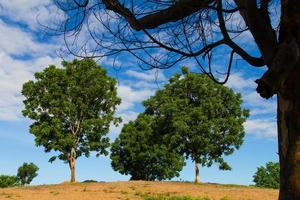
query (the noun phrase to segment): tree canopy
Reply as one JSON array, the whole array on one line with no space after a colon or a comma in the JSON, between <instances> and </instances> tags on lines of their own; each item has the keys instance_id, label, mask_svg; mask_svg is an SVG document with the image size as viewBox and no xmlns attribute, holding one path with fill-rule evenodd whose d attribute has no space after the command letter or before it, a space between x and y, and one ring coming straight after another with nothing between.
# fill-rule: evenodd
<instances>
[{"instance_id":1,"label":"tree canopy","mask_svg":"<svg viewBox=\"0 0 300 200\"><path fill-rule=\"evenodd\" d=\"M253 177L253 182L254 182L256 186L260 187L275 188L275 189L279 188L280 174L280 167L279 163L269 162L264 166L262 166L258 167L256 172L254 176Z\"/></svg>"},{"instance_id":2,"label":"tree canopy","mask_svg":"<svg viewBox=\"0 0 300 200\"><path fill-rule=\"evenodd\" d=\"M30 184L33 179L38 175L37 172L40 169L33 163L28 163L24 162L23 165L18 168L17 177L21 184L21 185Z\"/></svg>"},{"instance_id":3,"label":"tree canopy","mask_svg":"<svg viewBox=\"0 0 300 200\"><path fill-rule=\"evenodd\" d=\"M112 143L111 152L112 166L114 170L118 171L122 174L131 175L131 180L159 180L170 179L178 175L184 165L184 158L175 151L170 150L167 145L162 142L155 132L160 130L154 130L155 125L151 116L140 114L136 120L124 125L120 134L113 144Z\"/></svg>"},{"instance_id":4,"label":"tree canopy","mask_svg":"<svg viewBox=\"0 0 300 200\"><path fill-rule=\"evenodd\" d=\"M19 185L19 181L17 177L16 176L4 175L0 175L0 188L4 188L9 187L17 186Z\"/></svg>"},{"instance_id":5,"label":"tree canopy","mask_svg":"<svg viewBox=\"0 0 300 200\"><path fill-rule=\"evenodd\" d=\"M177 74L170 78L169 83L165 85L165 88L158 91L148 100L144 101L145 109L145 113L154 117L158 132L165 139L165 143L178 150L181 154L191 158L196 164L196 175L198 170L198 163L204 166L210 166L215 162L219 164L219 168L223 170L227 170L231 168L224 160L221 156L233 154L234 150L239 148L243 142L244 132L243 124L249 115L249 110L241 108L242 100L240 94L236 94L230 89L222 85L217 84L208 77L204 75L191 74L185 66L182 70L183 74Z\"/></svg>"},{"instance_id":6,"label":"tree canopy","mask_svg":"<svg viewBox=\"0 0 300 200\"><path fill-rule=\"evenodd\" d=\"M53 162L57 157L62 160L68 162L71 170L71 182L75 181L75 159L83 155L88 157L91 151L95 151L98 156L102 154L106 155L108 153L106 149L109 147L109 138L105 136L108 133L111 122L117 125L120 119L114 116L117 104L120 104L120 98L117 97L116 84L116 80L108 76L105 70L96 64L96 62L90 59L74 60L72 62L62 61L62 68L51 65L40 72L35 73L35 80L24 83L22 93L25 97L23 115L33 120L33 122L30 127L30 133L35 136L35 142L37 146L43 146L46 152L54 151L59 152L57 156L51 157L49 161Z\"/></svg>"}]
</instances>

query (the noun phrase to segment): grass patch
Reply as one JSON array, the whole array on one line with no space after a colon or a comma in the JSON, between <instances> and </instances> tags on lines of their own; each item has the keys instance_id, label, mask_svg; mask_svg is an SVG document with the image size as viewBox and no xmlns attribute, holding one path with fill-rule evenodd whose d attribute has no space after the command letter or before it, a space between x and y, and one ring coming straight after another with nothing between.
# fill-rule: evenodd
<instances>
[{"instance_id":1,"label":"grass patch","mask_svg":"<svg viewBox=\"0 0 300 200\"><path fill-rule=\"evenodd\" d=\"M130 189L134 191L137 189L133 186L129 186Z\"/></svg>"},{"instance_id":2,"label":"grass patch","mask_svg":"<svg viewBox=\"0 0 300 200\"><path fill-rule=\"evenodd\" d=\"M59 194L59 192L57 191L50 191L50 195L51 194L55 196Z\"/></svg>"},{"instance_id":3,"label":"grass patch","mask_svg":"<svg viewBox=\"0 0 300 200\"><path fill-rule=\"evenodd\" d=\"M120 193L124 195L127 195L128 193L128 191L121 190Z\"/></svg>"},{"instance_id":4,"label":"grass patch","mask_svg":"<svg viewBox=\"0 0 300 200\"><path fill-rule=\"evenodd\" d=\"M88 191L87 187L86 185L82 191L83 192L88 192L89 190Z\"/></svg>"},{"instance_id":5,"label":"grass patch","mask_svg":"<svg viewBox=\"0 0 300 200\"><path fill-rule=\"evenodd\" d=\"M226 196L220 199L221 200L232 200L232 198Z\"/></svg>"},{"instance_id":6,"label":"grass patch","mask_svg":"<svg viewBox=\"0 0 300 200\"><path fill-rule=\"evenodd\" d=\"M232 184L214 184L217 185L226 187L241 188L254 188L256 187L246 185L242 185Z\"/></svg>"},{"instance_id":7,"label":"grass patch","mask_svg":"<svg viewBox=\"0 0 300 200\"><path fill-rule=\"evenodd\" d=\"M4 196L5 198L14 200L13 196L11 194L7 194L9 195Z\"/></svg>"},{"instance_id":8,"label":"grass patch","mask_svg":"<svg viewBox=\"0 0 300 200\"><path fill-rule=\"evenodd\" d=\"M168 193L169 194L148 195L150 194L140 194L139 197L140 195L143 199L144 200L209 200L209 198L207 197L199 197L195 198L190 196L180 196L172 195Z\"/></svg>"}]
</instances>

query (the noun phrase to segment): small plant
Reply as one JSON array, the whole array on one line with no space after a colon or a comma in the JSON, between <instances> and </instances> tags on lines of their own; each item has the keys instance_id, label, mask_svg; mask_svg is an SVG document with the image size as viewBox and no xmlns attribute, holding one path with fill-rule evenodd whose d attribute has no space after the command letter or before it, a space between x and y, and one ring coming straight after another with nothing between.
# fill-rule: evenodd
<instances>
[{"instance_id":1,"label":"small plant","mask_svg":"<svg viewBox=\"0 0 300 200\"><path fill-rule=\"evenodd\" d=\"M15 176L4 175L0 175L0 188L3 188L15 186L19 185L18 178Z\"/></svg>"},{"instance_id":2,"label":"small plant","mask_svg":"<svg viewBox=\"0 0 300 200\"><path fill-rule=\"evenodd\" d=\"M18 179L21 185L30 184L33 179L38 175L37 172L40 169L33 163L28 163L24 162L22 166L19 167L17 175L17 179Z\"/></svg>"}]
</instances>

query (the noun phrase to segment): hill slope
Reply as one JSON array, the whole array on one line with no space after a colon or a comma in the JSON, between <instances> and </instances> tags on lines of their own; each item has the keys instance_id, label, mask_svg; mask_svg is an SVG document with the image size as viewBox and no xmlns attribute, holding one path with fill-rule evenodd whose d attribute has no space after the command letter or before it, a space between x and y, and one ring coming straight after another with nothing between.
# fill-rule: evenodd
<instances>
[{"instance_id":1,"label":"hill slope","mask_svg":"<svg viewBox=\"0 0 300 200\"><path fill-rule=\"evenodd\" d=\"M193 199L205 200L276 200L278 196L278 190L268 189L263 189L252 187L248 187L229 185L205 184L195 185L191 183L171 182L157 182L132 181L128 182L91 183L62 184L56 185L35 186L19 188L12 188L0 189L0 199L7 200L11 199L20 200L48 200L52 199L59 200L118 200L170 200L195 200ZM183 196L187 196L184 198L179 198Z\"/></svg>"}]
</instances>

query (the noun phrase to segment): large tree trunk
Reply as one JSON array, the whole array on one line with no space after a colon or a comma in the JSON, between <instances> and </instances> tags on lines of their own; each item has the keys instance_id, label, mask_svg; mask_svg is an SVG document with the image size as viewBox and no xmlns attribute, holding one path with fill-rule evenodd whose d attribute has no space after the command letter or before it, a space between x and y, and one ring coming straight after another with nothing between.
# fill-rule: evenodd
<instances>
[{"instance_id":1,"label":"large tree trunk","mask_svg":"<svg viewBox=\"0 0 300 200\"><path fill-rule=\"evenodd\" d=\"M195 182L196 184L200 183L199 168L199 164L196 160L195 163Z\"/></svg>"},{"instance_id":2,"label":"large tree trunk","mask_svg":"<svg viewBox=\"0 0 300 200\"><path fill-rule=\"evenodd\" d=\"M76 153L74 149L72 149L70 154L69 155L68 161L71 173L71 177L70 182L76 182L75 171L76 157Z\"/></svg>"},{"instance_id":3,"label":"large tree trunk","mask_svg":"<svg viewBox=\"0 0 300 200\"><path fill-rule=\"evenodd\" d=\"M280 168L280 191L279 200L300 200L300 69L300 63L298 63L298 67L289 78L287 81L287 86L286 91L290 95L286 96L279 94L278 97L278 138L279 146Z\"/></svg>"},{"instance_id":4,"label":"large tree trunk","mask_svg":"<svg viewBox=\"0 0 300 200\"><path fill-rule=\"evenodd\" d=\"M300 43L300 2L295 0L284 1L282 0L282 7L281 28L279 37L280 43L284 42L289 43L291 48L286 51L286 58L283 67L286 71L284 76L286 76L280 84L278 92L278 142L280 165L280 189L279 200L300 200L300 63L299 59L300 49L299 47Z\"/></svg>"}]
</instances>

